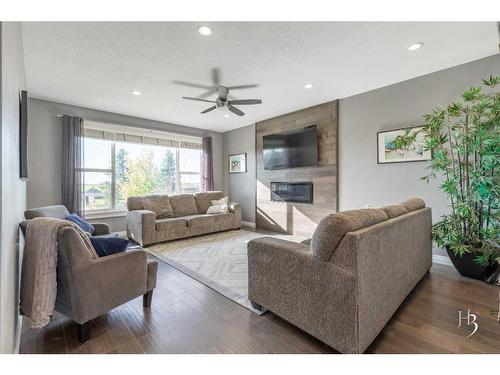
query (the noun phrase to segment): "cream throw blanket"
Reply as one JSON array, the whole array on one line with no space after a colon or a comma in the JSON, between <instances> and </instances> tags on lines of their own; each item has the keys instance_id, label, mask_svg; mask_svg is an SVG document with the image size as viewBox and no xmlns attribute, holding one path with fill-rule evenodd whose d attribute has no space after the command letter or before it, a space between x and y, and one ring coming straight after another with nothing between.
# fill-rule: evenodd
<instances>
[{"instance_id":1,"label":"cream throw blanket","mask_svg":"<svg viewBox=\"0 0 500 375\"><path fill-rule=\"evenodd\" d=\"M48 324L53 313L57 294L57 287L58 233L61 228L72 227L79 233L89 253L90 259L96 259L98 256L87 235L75 224L66 220L52 218L40 217L28 221L23 259L22 264L20 298L20 307L22 314L28 316L31 328L40 328Z\"/></svg>"}]
</instances>

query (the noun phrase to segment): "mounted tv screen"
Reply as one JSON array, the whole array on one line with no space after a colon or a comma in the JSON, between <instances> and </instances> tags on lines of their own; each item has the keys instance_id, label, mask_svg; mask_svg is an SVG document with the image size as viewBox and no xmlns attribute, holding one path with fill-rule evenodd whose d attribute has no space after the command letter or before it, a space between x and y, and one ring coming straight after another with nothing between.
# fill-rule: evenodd
<instances>
[{"instance_id":1,"label":"mounted tv screen","mask_svg":"<svg viewBox=\"0 0 500 375\"><path fill-rule=\"evenodd\" d=\"M300 167L314 166L318 165L317 128L314 124L313 126L288 131L269 135L263 137L263 147L264 169L269 170L275 170Z\"/></svg>"}]
</instances>

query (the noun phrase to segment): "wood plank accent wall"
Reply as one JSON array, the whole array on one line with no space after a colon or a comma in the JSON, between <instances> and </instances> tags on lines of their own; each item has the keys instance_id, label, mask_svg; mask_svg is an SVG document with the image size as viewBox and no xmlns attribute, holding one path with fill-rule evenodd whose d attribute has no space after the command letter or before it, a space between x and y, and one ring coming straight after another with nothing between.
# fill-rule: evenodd
<instances>
[{"instance_id":1,"label":"wood plank accent wall","mask_svg":"<svg viewBox=\"0 0 500 375\"><path fill-rule=\"evenodd\" d=\"M319 221L327 215L338 211L338 100L336 100L256 123L256 224L258 228L307 237L311 237ZM318 140L319 166L278 170L265 170L263 162L263 136L317 124ZM270 182L313 182L313 204L289 202L272 202L270 198Z\"/></svg>"}]
</instances>

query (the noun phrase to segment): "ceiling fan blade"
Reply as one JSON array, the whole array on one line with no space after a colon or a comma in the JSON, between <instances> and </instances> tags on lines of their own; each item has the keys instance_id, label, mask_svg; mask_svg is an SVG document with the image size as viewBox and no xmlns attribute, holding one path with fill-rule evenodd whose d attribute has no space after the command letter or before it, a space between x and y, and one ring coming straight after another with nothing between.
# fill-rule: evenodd
<instances>
[{"instance_id":1,"label":"ceiling fan blade","mask_svg":"<svg viewBox=\"0 0 500 375\"><path fill-rule=\"evenodd\" d=\"M210 107L201 112L201 114L203 114L211 111L217 108L215 107L217 106L213 106L211 107Z\"/></svg>"},{"instance_id":2,"label":"ceiling fan blade","mask_svg":"<svg viewBox=\"0 0 500 375\"><path fill-rule=\"evenodd\" d=\"M214 86L218 86L220 83L220 73L219 68L212 68L212 79Z\"/></svg>"},{"instance_id":3,"label":"ceiling fan blade","mask_svg":"<svg viewBox=\"0 0 500 375\"><path fill-rule=\"evenodd\" d=\"M186 97L184 96L181 98L185 99L197 101L212 103L216 103L216 101L203 99L192 97Z\"/></svg>"},{"instance_id":4,"label":"ceiling fan blade","mask_svg":"<svg viewBox=\"0 0 500 375\"><path fill-rule=\"evenodd\" d=\"M212 87L204 93L201 94L197 97L200 98L205 98L216 93L218 88L219 87Z\"/></svg>"},{"instance_id":5,"label":"ceiling fan blade","mask_svg":"<svg viewBox=\"0 0 500 375\"><path fill-rule=\"evenodd\" d=\"M242 89L249 88L254 88L260 86L256 84L249 84L247 85L241 85L226 87L230 90Z\"/></svg>"},{"instance_id":6,"label":"ceiling fan blade","mask_svg":"<svg viewBox=\"0 0 500 375\"><path fill-rule=\"evenodd\" d=\"M228 105L228 109L235 114L239 116L243 116L246 114L237 108L231 105Z\"/></svg>"},{"instance_id":7,"label":"ceiling fan blade","mask_svg":"<svg viewBox=\"0 0 500 375\"><path fill-rule=\"evenodd\" d=\"M175 80L171 82L173 83L190 87L198 88L207 89L207 90L212 88L213 87L208 85L204 85L188 82Z\"/></svg>"},{"instance_id":8,"label":"ceiling fan blade","mask_svg":"<svg viewBox=\"0 0 500 375\"><path fill-rule=\"evenodd\" d=\"M262 100L258 99L244 99L242 100L231 100L229 104L234 105L248 105L261 104L262 102Z\"/></svg>"}]
</instances>

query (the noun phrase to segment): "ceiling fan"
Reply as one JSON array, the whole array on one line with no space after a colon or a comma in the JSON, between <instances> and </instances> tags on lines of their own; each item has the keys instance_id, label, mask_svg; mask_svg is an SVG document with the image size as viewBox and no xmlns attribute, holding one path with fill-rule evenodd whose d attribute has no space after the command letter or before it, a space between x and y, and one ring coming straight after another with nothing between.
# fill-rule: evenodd
<instances>
[{"instance_id":1,"label":"ceiling fan","mask_svg":"<svg viewBox=\"0 0 500 375\"><path fill-rule=\"evenodd\" d=\"M232 86L227 87L220 84L220 76L218 68L212 68L212 78L213 84L210 86L181 81L173 81L175 83L191 87L202 88L208 90L197 97L181 97L185 99L204 102L215 104L214 105L202 111L201 114L207 113L215 109L220 109L224 110L226 109L239 116L245 116L244 112L234 106L235 105L248 105L261 104L263 100L257 99L233 99L233 97L229 95L229 91L241 89L259 87L255 84ZM216 100L212 100L204 99L216 93L218 97Z\"/></svg>"}]
</instances>

